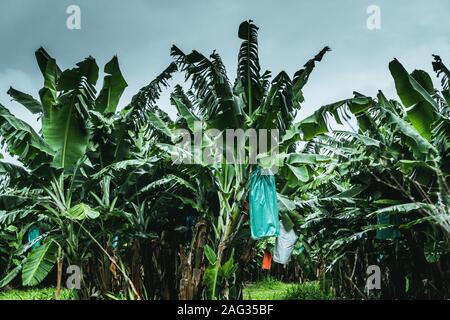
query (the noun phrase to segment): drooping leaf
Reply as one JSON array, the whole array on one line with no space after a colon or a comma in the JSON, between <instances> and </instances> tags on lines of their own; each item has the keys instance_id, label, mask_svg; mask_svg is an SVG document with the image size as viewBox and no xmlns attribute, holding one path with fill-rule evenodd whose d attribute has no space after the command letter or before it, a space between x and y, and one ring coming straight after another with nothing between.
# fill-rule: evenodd
<instances>
[{"instance_id":1,"label":"drooping leaf","mask_svg":"<svg viewBox=\"0 0 450 320\"><path fill-rule=\"evenodd\" d=\"M42 282L51 270L56 262L57 257L57 253L58 247L54 242L50 241L39 247L32 250L27 257L23 267L22 274L22 284L25 286L33 286L38 284Z\"/></svg>"},{"instance_id":2,"label":"drooping leaf","mask_svg":"<svg viewBox=\"0 0 450 320\"><path fill-rule=\"evenodd\" d=\"M321 61L326 53L332 49L326 46L313 58L308 61L301 70L297 71L294 75L293 80L293 92L294 96L293 98L294 104L298 104L304 101L302 90L314 68L316 63Z\"/></svg>"},{"instance_id":3,"label":"drooping leaf","mask_svg":"<svg viewBox=\"0 0 450 320\"><path fill-rule=\"evenodd\" d=\"M398 132L404 135L408 139L405 139L405 143L410 146L413 151L419 159L424 156L436 153L436 150L432 144L425 138L410 124L397 115L396 113L392 111L392 108L382 92L379 92L378 97L380 107L384 108L385 113L387 117L386 125L387 124L395 125Z\"/></svg>"},{"instance_id":4,"label":"drooping leaf","mask_svg":"<svg viewBox=\"0 0 450 320\"><path fill-rule=\"evenodd\" d=\"M0 105L0 135L2 138L2 142L6 147L7 151L12 155L17 156L19 160L29 169L34 170L51 163L54 153L54 152L47 142L42 139L34 130L30 125L12 115L6 108Z\"/></svg>"},{"instance_id":5,"label":"drooping leaf","mask_svg":"<svg viewBox=\"0 0 450 320\"><path fill-rule=\"evenodd\" d=\"M398 213L407 213L416 210L433 210L435 209L432 205L424 203L402 203L404 204L390 206L377 210L371 213L370 216L375 215Z\"/></svg>"},{"instance_id":6,"label":"drooping leaf","mask_svg":"<svg viewBox=\"0 0 450 320\"><path fill-rule=\"evenodd\" d=\"M329 114L333 115L337 118L337 110L342 107L347 103L347 100L341 100L341 101L321 107L310 116L301 121L298 125L299 128L303 134L303 138L308 141L318 135L328 132L328 127L326 119Z\"/></svg>"},{"instance_id":7,"label":"drooping leaf","mask_svg":"<svg viewBox=\"0 0 450 320\"><path fill-rule=\"evenodd\" d=\"M178 70L176 63L172 63L153 80L147 85L141 88L138 93L134 95L130 103L121 111L121 115L125 118L125 121L131 121L131 125L143 124L147 119L147 112L149 111L154 113L157 108L155 104L159 98L162 90L168 86L168 80L172 78L172 74ZM138 131L135 127L133 131Z\"/></svg>"},{"instance_id":8,"label":"drooping leaf","mask_svg":"<svg viewBox=\"0 0 450 320\"><path fill-rule=\"evenodd\" d=\"M186 72L185 80L191 80L191 87L195 93L196 105L204 120L209 122L209 127L221 129L237 127L241 127L244 117L241 103L239 99L233 95L233 91L229 82L224 65L219 55L215 51L210 55L210 59L197 51L193 50L190 54L186 54L176 46L172 46L171 53L180 67L181 71Z\"/></svg>"},{"instance_id":9,"label":"drooping leaf","mask_svg":"<svg viewBox=\"0 0 450 320\"><path fill-rule=\"evenodd\" d=\"M30 95L17 90L11 87L10 88L7 92L8 96L9 95L16 101L22 105L34 114L38 114L43 112L43 109L41 103L35 99Z\"/></svg>"},{"instance_id":10,"label":"drooping leaf","mask_svg":"<svg viewBox=\"0 0 450 320\"><path fill-rule=\"evenodd\" d=\"M22 270L23 264L19 264L7 273L4 278L0 280L0 288L2 288L9 284L10 282L16 278L16 277L20 272Z\"/></svg>"},{"instance_id":11,"label":"drooping leaf","mask_svg":"<svg viewBox=\"0 0 450 320\"><path fill-rule=\"evenodd\" d=\"M450 89L449 84L450 74L450 70L446 67L439 55L433 55L434 59L433 64L432 62L433 68L433 70L437 73L437 77L441 77L441 84L443 96L447 103L447 105L450 105Z\"/></svg>"},{"instance_id":12,"label":"drooping leaf","mask_svg":"<svg viewBox=\"0 0 450 320\"><path fill-rule=\"evenodd\" d=\"M26 183L31 183L31 174L26 171L23 167L10 163L0 161L0 176L5 175L9 177L10 186L17 187L25 186L28 184Z\"/></svg>"},{"instance_id":13,"label":"drooping leaf","mask_svg":"<svg viewBox=\"0 0 450 320\"><path fill-rule=\"evenodd\" d=\"M106 74L104 78L103 87L98 96L95 103L95 109L102 113L114 113L118 105L120 97L121 97L123 92L128 85L122 75L119 65L118 60L115 55L105 66L104 71L107 75Z\"/></svg>"}]
</instances>

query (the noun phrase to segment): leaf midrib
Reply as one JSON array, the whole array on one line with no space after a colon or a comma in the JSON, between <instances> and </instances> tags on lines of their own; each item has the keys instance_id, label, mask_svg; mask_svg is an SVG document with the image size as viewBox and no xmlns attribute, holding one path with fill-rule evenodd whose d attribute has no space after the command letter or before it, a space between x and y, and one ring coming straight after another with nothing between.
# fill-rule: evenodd
<instances>
[{"instance_id":1,"label":"leaf midrib","mask_svg":"<svg viewBox=\"0 0 450 320\"><path fill-rule=\"evenodd\" d=\"M73 103L71 103L71 104L68 116L66 123L64 135L64 140L62 149L61 160L62 162L61 165L63 169L65 166L65 159L67 147L68 135L71 119L72 114L73 110Z\"/></svg>"},{"instance_id":2,"label":"leaf midrib","mask_svg":"<svg viewBox=\"0 0 450 320\"><path fill-rule=\"evenodd\" d=\"M50 247L51 243L49 243L49 244L45 246L45 251L44 249L40 258L39 256L39 263L33 264L31 270L32 270L30 278L29 276L25 284L27 284L29 285L35 277L35 275L46 255Z\"/></svg>"}]
</instances>

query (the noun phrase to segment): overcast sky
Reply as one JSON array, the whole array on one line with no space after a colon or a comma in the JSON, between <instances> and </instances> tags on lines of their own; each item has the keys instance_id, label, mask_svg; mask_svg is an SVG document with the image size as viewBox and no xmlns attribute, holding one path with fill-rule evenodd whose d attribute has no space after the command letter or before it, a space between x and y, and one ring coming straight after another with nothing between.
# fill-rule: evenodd
<instances>
[{"instance_id":1,"label":"overcast sky","mask_svg":"<svg viewBox=\"0 0 450 320\"><path fill-rule=\"evenodd\" d=\"M5 91L11 86L37 96L43 81L34 59L34 51L41 45L55 58L62 69L71 68L77 62L90 55L96 58L100 68L114 55L118 55L122 71L129 85L124 94L121 105L125 105L133 95L171 62L169 54L170 46L174 43L186 52L195 49L207 55L216 48L227 66L230 80L235 78L237 55L240 42L236 35L240 21L251 19L259 26L259 51L262 68L277 73L283 69L291 75L327 44L333 49L316 68L305 90L305 102L299 118L304 118L322 105L351 96L353 90L374 96L379 88L390 97L395 98L393 83L388 70L388 62L396 56L408 70L423 69L431 73L432 53L440 55L450 65L450 9L450 0L307 0L163 0L129 0L0 0L0 102L19 117L32 123L36 129L39 125L30 113L18 104L10 101ZM369 30L365 24L368 16L366 12L368 5L378 5L381 10L381 30ZM66 26L68 5L78 5L81 10L81 30L69 30ZM163 99L161 107L173 115L167 99Z\"/></svg>"}]
</instances>

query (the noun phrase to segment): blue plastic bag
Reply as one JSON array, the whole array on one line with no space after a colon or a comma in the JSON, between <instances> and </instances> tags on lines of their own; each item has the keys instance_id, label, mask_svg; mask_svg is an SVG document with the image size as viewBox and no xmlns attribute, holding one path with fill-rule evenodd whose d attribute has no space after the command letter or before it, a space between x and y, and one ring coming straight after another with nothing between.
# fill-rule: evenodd
<instances>
[{"instance_id":1,"label":"blue plastic bag","mask_svg":"<svg viewBox=\"0 0 450 320\"><path fill-rule=\"evenodd\" d=\"M265 237L279 236L280 230L278 211L277 196L275 184L275 179L273 175L266 175L262 174L262 170L258 167L252 174L249 193L250 215L250 221L251 237L256 240Z\"/></svg>"},{"instance_id":2,"label":"blue plastic bag","mask_svg":"<svg viewBox=\"0 0 450 320\"><path fill-rule=\"evenodd\" d=\"M376 235L375 238L380 240L395 239L399 238L401 234L400 235L400 231L397 228L393 227L389 227L387 228L381 229L376 231ZM384 224L394 224L395 226L396 222L393 218L389 213L385 214L379 214L377 217L377 224L383 225Z\"/></svg>"},{"instance_id":3,"label":"blue plastic bag","mask_svg":"<svg viewBox=\"0 0 450 320\"><path fill-rule=\"evenodd\" d=\"M41 235L40 229L36 226L31 226L29 230L28 231L28 243L30 243L34 241ZM32 245L32 249L34 249L40 246L40 240L38 240Z\"/></svg>"},{"instance_id":4,"label":"blue plastic bag","mask_svg":"<svg viewBox=\"0 0 450 320\"><path fill-rule=\"evenodd\" d=\"M119 235L115 234L112 239L111 244L111 245L113 249L117 249L119 245Z\"/></svg>"}]
</instances>

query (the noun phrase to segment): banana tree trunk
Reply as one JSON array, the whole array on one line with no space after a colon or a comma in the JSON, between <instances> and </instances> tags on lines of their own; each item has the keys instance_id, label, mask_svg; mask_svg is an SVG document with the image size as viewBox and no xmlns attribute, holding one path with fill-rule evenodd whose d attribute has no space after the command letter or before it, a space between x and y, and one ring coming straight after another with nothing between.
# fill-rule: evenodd
<instances>
[{"instance_id":1,"label":"banana tree trunk","mask_svg":"<svg viewBox=\"0 0 450 320\"><path fill-rule=\"evenodd\" d=\"M133 245L132 250L132 255L131 276L131 280L134 285L139 296L142 297L142 257L140 253L140 244L138 240L136 240Z\"/></svg>"},{"instance_id":2,"label":"banana tree trunk","mask_svg":"<svg viewBox=\"0 0 450 320\"><path fill-rule=\"evenodd\" d=\"M198 298L198 296L202 282L203 274L205 270L205 265L203 255L203 249L206 243L207 228L207 224L205 220L202 220L197 223L193 239L187 253L186 252L186 248L181 245L179 252L181 275L178 297L181 300L192 300Z\"/></svg>"},{"instance_id":3,"label":"banana tree trunk","mask_svg":"<svg viewBox=\"0 0 450 320\"><path fill-rule=\"evenodd\" d=\"M58 251L57 266L57 283L55 297L56 300L60 300L61 290L62 277L63 265L63 257L62 250L60 247Z\"/></svg>"}]
</instances>

